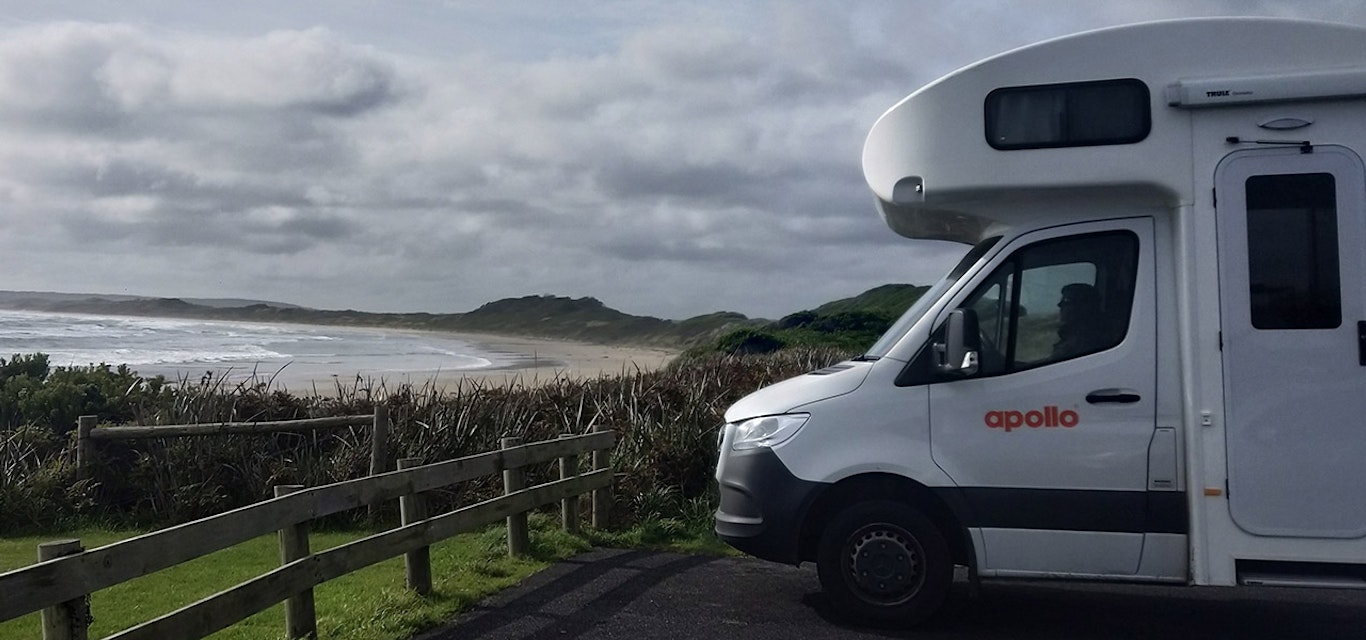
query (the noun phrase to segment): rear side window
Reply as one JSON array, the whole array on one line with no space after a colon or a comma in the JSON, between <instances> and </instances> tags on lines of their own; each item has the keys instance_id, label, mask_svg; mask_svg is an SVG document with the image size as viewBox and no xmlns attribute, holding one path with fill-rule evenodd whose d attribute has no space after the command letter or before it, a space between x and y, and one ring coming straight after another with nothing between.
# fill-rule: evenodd
<instances>
[{"instance_id":1,"label":"rear side window","mask_svg":"<svg viewBox=\"0 0 1366 640\"><path fill-rule=\"evenodd\" d=\"M995 149L1010 150L1125 144L1136 143L1146 138L1151 130L1150 94L1146 85L1136 78L1087 82L1000 88L990 92L985 101L985 134L987 142Z\"/></svg>"},{"instance_id":2,"label":"rear side window","mask_svg":"<svg viewBox=\"0 0 1366 640\"><path fill-rule=\"evenodd\" d=\"M1329 329L1340 327L1342 321L1335 182L1330 173L1250 176L1246 181L1247 225L1252 325L1260 330Z\"/></svg>"}]
</instances>

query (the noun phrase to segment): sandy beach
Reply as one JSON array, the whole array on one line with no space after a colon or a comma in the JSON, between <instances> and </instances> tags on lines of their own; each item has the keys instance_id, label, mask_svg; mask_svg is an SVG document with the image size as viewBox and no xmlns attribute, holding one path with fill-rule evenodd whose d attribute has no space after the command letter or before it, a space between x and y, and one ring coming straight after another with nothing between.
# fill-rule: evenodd
<instances>
[{"instance_id":1,"label":"sandy beach","mask_svg":"<svg viewBox=\"0 0 1366 640\"><path fill-rule=\"evenodd\" d=\"M579 379L641 371L650 371L664 367L678 355L677 351L643 347L614 346L558 340L476 334L458 334L461 338L481 346L486 350L511 356L513 363L503 366L461 371L441 372L437 379L444 381L472 378L498 382L521 378L524 382L561 377Z\"/></svg>"},{"instance_id":2,"label":"sandy beach","mask_svg":"<svg viewBox=\"0 0 1366 640\"><path fill-rule=\"evenodd\" d=\"M475 369L394 371L364 376L366 382L393 384L410 384L418 387L433 384L440 389L455 389L467 382L497 386L511 384L536 385L562 378L585 379L661 369L679 355L679 351L648 347L618 346L539 338L465 333L443 335L463 340L477 346L481 351L498 355L500 362L488 367ZM317 391L324 393L335 389L337 385L354 386L357 380L329 376L325 378L291 376L287 368L276 377L275 385L293 392Z\"/></svg>"}]
</instances>

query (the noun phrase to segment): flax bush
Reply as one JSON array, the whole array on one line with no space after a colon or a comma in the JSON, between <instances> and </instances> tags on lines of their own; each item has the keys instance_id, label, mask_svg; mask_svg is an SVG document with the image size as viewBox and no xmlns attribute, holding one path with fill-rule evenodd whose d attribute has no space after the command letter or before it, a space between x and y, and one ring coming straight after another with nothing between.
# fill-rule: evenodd
<instances>
[{"instance_id":1,"label":"flax bush","mask_svg":"<svg viewBox=\"0 0 1366 640\"><path fill-rule=\"evenodd\" d=\"M587 432L601 424L620 436L611 457L615 471L616 523L631 524L640 518L695 520L710 511L717 434L725 408L742 396L772 382L831 364L851 354L827 349L793 349L765 355L688 355L657 371L628 371L586 380L554 375L495 384L473 379L451 386L396 384L359 378L322 393L295 395L276 388L270 379L255 378L234 385L209 376L196 381L144 381L122 368L81 372L95 378L94 389L106 377L130 375L128 391L111 399L88 396L79 411L96 413L104 424L180 424L228 421L269 421L372 413L378 403L389 408L391 456L434 462L495 450L501 437L519 436L527 443ZM270 497L275 484L319 485L367 475L371 442L369 427L309 432L99 442L98 466L87 481L76 482L70 426L34 421L0 428L0 535L87 522L162 526L217 513ZM440 492L437 509L495 496L501 479L492 477ZM550 463L530 470L532 482L554 478L559 467Z\"/></svg>"}]
</instances>

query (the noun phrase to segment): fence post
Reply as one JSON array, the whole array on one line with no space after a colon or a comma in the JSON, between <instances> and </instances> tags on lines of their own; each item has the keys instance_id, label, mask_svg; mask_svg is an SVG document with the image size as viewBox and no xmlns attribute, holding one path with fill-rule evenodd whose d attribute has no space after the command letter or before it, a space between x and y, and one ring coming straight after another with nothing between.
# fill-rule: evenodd
<instances>
[{"instance_id":1,"label":"fence post","mask_svg":"<svg viewBox=\"0 0 1366 640\"><path fill-rule=\"evenodd\" d=\"M86 640L88 636L88 627L90 620L89 599L88 595L45 608L41 611L42 635L43 640ZM38 561L41 562L80 553L84 550L78 539L69 539L38 544ZM85 423L85 415L80 422Z\"/></svg>"},{"instance_id":2,"label":"fence post","mask_svg":"<svg viewBox=\"0 0 1366 640\"><path fill-rule=\"evenodd\" d=\"M370 466L370 475L376 475L387 471L388 444L389 430L390 425L388 407L382 404L376 404L374 408L374 414L372 432L372 446Z\"/></svg>"},{"instance_id":3,"label":"fence post","mask_svg":"<svg viewBox=\"0 0 1366 640\"><path fill-rule=\"evenodd\" d=\"M506 519L508 531L508 547L510 556L517 556L526 554L530 547L527 519L527 513L523 511L509 515ZM520 467L509 468L505 467L503 472L504 490L505 495L522 490L525 486L524 470ZM503 437L500 442L500 448L504 450L522 445L522 437Z\"/></svg>"},{"instance_id":4,"label":"fence post","mask_svg":"<svg viewBox=\"0 0 1366 640\"><path fill-rule=\"evenodd\" d=\"M430 560L430 547L425 546L405 553L405 574L407 586L420 595L428 595L432 589L432 576ZM422 493L400 496L401 525L405 526L427 518L426 496ZM404 458L397 461L397 469L402 470L422 465L421 458Z\"/></svg>"},{"instance_id":5,"label":"fence post","mask_svg":"<svg viewBox=\"0 0 1366 640\"><path fill-rule=\"evenodd\" d=\"M78 480L83 480L90 477L94 461L94 442L91 438L91 431L97 423L98 418L94 415L83 415L78 418L76 456L76 475Z\"/></svg>"},{"instance_id":6,"label":"fence post","mask_svg":"<svg viewBox=\"0 0 1366 640\"><path fill-rule=\"evenodd\" d=\"M291 640L298 638L316 638L316 617L313 593L311 588L290 597L286 601L285 613L287 637ZM281 565L287 564L310 555L308 525L306 521L279 530L279 546ZM285 496L303 489L303 485L278 485L274 487L275 497Z\"/></svg>"},{"instance_id":7,"label":"fence post","mask_svg":"<svg viewBox=\"0 0 1366 640\"><path fill-rule=\"evenodd\" d=\"M562 499L561 505L562 515L562 528L569 533L576 534L580 532L579 519L579 494ZM561 480L572 478L578 475L578 457L572 454L559 458L559 464L560 476ZM561 439L575 437L571 432L560 435Z\"/></svg>"},{"instance_id":8,"label":"fence post","mask_svg":"<svg viewBox=\"0 0 1366 640\"><path fill-rule=\"evenodd\" d=\"M601 530L606 529L610 523L610 510L612 499L611 488L610 486L593 490L592 495L592 528ZM610 451L606 449L597 449L592 452L592 467L594 471L608 468ZM593 425L592 431L596 433L606 431L602 424Z\"/></svg>"}]
</instances>

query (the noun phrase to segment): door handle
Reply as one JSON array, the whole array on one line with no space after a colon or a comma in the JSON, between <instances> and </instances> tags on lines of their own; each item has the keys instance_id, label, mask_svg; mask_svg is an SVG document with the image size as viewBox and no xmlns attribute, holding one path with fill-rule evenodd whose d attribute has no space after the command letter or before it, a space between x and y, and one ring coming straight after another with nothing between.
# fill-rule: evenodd
<instances>
[{"instance_id":1,"label":"door handle","mask_svg":"<svg viewBox=\"0 0 1366 640\"><path fill-rule=\"evenodd\" d=\"M1140 395L1135 391L1127 389L1122 389L1112 388L1093 391L1087 394L1086 401L1091 404L1099 404L1110 403L1127 404L1139 402L1141 399Z\"/></svg>"},{"instance_id":2,"label":"door handle","mask_svg":"<svg viewBox=\"0 0 1366 640\"><path fill-rule=\"evenodd\" d=\"M1359 366L1366 366L1366 321L1358 321L1357 324L1358 339L1359 361Z\"/></svg>"}]
</instances>

